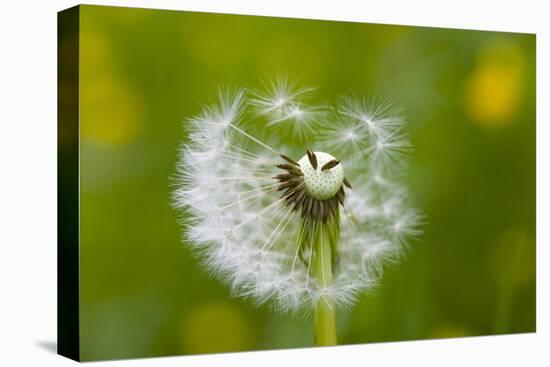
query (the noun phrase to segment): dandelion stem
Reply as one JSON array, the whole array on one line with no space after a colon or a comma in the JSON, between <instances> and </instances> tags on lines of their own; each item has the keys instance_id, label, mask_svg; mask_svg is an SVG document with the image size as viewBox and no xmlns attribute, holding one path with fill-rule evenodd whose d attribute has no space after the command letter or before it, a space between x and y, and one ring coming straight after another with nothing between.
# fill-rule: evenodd
<instances>
[{"instance_id":1,"label":"dandelion stem","mask_svg":"<svg viewBox=\"0 0 550 367\"><path fill-rule=\"evenodd\" d=\"M321 288L327 288L332 284L333 276L333 271L332 267L333 261L333 250L336 246L332 242L338 239L334 232L338 230L338 223L333 220L329 220L326 224L320 221L313 225L317 227L314 231L315 242L314 243L315 249L314 270L316 279ZM332 300L327 296L321 296L316 302L314 311L315 333L315 341L318 346L328 346L337 345L336 326L334 307Z\"/></svg>"},{"instance_id":2,"label":"dandelion stem","mask_svg":"<svg viewBox=\"0 0 550 367\"><path fill-rule=\"evenodd\" d=\"M315 307L315 337L316 345L321 346L332 346L337 345L336 326L334 310L334 306L329 303L328 299L323 299L318 301Z\"/></svg>"}]
</instances>

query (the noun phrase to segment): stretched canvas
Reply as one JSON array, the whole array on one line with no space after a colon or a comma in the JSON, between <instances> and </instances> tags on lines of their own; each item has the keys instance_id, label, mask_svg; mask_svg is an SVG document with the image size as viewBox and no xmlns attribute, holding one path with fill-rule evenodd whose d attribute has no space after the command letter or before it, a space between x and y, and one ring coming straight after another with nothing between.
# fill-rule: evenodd
<instances>
[{"instance_id":1,"label":"stretched canvas","mask_svg":"<svg viewBox=\"0 0 550 367\"><path fill-rule=\"evenodd\" d=\"M247 351L535 332L535 35L527 34L334 21L81 5L58 13L58 352L64 356L83 361Z\"/></svg>"}]
</instances>

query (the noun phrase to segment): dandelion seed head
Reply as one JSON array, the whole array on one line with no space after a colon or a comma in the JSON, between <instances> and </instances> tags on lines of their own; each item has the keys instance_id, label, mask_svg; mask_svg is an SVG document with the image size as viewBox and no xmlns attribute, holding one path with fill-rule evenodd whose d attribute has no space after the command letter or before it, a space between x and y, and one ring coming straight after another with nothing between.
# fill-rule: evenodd
<instances>
[{"instance_id":1,"label":"dandelion seed head","mask_svg":"<svg viewBox=\"0 0 550 367\"><path fill-rule=\"evenodd\" d=\"M327 163L337 161L335 157L327 153L316 151L318 152L314 152L317 158L317 168L313 167L306 153L298 162L304 176L305 189L313 198L320 200L325 200L334 196L342 186L344 175L342 164L337 164L330 169L322 169Z\"/></svg>"},{"instance_id":2,"label":"dandelion seed head","mask_svg":"<svg viewBox=\"0 0 550 367\"><path fill-rule=\"evenodd\" d=\"M410 206L406 191L396 179L395 171L401 171L411 147L404 129L404 120L396 114L392 104L376 99L354 95L344 98L333 108L307 105L307 98L315 89L298 87L297 83L281 77L257 90L222 90L214 103L204 107L202 112L184 123L189 138L180 151L174 205L183 211L184 242L196 251L204 268L227 283L233 295L248 298L259 305L268 303L282 312L309 309L315 302L328 300L335 306L351 306L360 294L376 285L382 275L384 266L398 261L411 239L420 235L421 214ZM309 246L299 247L297 242L308 243L304 223L321 226L328 222L338 224L338 253L334 260L331 283L327 283L312 271L312 262L319 254ZM258 137L257 131L268 129L271 135L286 137L274 140L280 145L272 146ZM318 150L310 151L303 141L306 136ZM302 146L299 157L290 156L296 146ZM253 123L259 115L265 119Z\"/></svg>"}]
</instances>

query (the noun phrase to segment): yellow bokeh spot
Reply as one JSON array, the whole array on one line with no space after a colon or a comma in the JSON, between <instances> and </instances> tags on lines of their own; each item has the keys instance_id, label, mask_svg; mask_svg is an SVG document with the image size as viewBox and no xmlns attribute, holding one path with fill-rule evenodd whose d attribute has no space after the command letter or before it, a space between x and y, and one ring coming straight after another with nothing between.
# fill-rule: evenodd
<instances>
[{"instance_id":1,"label":"yellow bokeh spot","mask_svg":"<svg viewBox=\"0 0 550 367\"><path fill-rule=\"evenodd\" d=\"M80 130L82 138L103 146L114 146L127 144L138 136L143 127L143 104L134 90L121 79L115 68L115 61L110 41L97 27L93 22L83 24L81 35L81 42L80 57L81 61L80 86Z\"/></svg>"},{"instance_id":2,"label":"yellow bokeh spot","mask_svg":"<svg viewBox=\"0 0 550 367\"><path fill-rule=\"evenodd\" d=\"M491 127L505 126L514 121L517 116L524 90L524 56L521 50L514 44L502 41L495 41L480 53L475 68L466 83L466 109L472 120L480 125Z\"/></svg>"},{"instance_id":3,"label":"yellow bokeh spot","mask_svg":"<svg viewBox=\"0 0 550 367\"><path fill-rule=\"evenodd\" d=\"M136 97L126 85L112 76L102 75L102 78L98 78L83 85L81 91L81 136L85 139L91 140L99 144L116 145L123 145L128 143L136 137L142 129L142 117L141 104Z\"/></svg>"},{"instance_id":4,"label":"yellow bokeh spot","mask_svg":"<svg viewBox=\"0 0 550 367\"><path fill-rule=\"evenodd\" d=\"M251 348L251 333L248 323L241 310L229 303L214 303L212 304L200 305L185 316L183 325L182 336L183 348L186 353L193 354L213 353L243 351Z\"/></svg>"},{"instance_id":5,"label":"yellow bokeh spot","mask_svg":"<svg viewBox=\"0 0 550 367\"><path fill-rule=\"evenodd\" d=\"M87 27L83 25L80 36L80 51L81 73L89 75L92 74L97 74L109 70L112 66L113 58L110 41L108 40L107 36L98 30L99 26L86 23Z\"/></svg>"}]
</instances>

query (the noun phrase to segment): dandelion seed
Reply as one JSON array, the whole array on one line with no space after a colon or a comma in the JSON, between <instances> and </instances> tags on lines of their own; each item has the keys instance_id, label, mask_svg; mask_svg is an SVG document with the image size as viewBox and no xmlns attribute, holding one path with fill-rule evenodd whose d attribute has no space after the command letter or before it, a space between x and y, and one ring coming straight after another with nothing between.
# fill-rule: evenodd
<instances>
[{"instance_id":1,"label":"dandelion seed","mask_svg":"<svg viewBox=\"0 0 550 367\"><path fill-rule=\"evenodd\" d=\"M281 311L315 309L316 340L319 345L335 344L334 308L341 306L351 306L360 294L375 285L382 273L384 264L397 262L409 239L420 235L418 227L422 215L407 206L406 191L392 178L396 167L401 167L411 146L403 131L404 121L390 114L392 105L353 96L344 99L335 109L333 119L321 124L315 112L320 110L306 106L301 99L313 89L297 89L295 84L278 78L274 83L267 84L263 92L249 91L250 98L242 91L218 93L218 103L204 108L203 114L188 121L189 143L182 148L178 170L178 188L174 194L175 205L186 211L184 223L186 242L201 253L205 267L228 283L233 295L251 298L258 304L270 303ZM252 125L243 120L249 107L266 118L261 129L272 129L275 135L283 121L288 122L296 140L307 137L316 149L304 146L298 151L289 148L297 145L295 141L272 146L256 137Z\"/></svg>"},{"instance_id":2,"label":"dandelion seed","mask_svg":"<svg viewBox=\"0 0 550 367\"><path fill-rule=\"evenodd\" d=\"M325 112L324 108L320 106L309 106L305 102L315 89L313 88L297 88L297 81L291 81L281 74L274 82L264 83L264 89L260 91L250 90L252 97L249 102L254 108L257 114L261 116L267 117L269 126L273 128L285 129L292 132L295 138L303 140L314 131Z\"/></svg>"}]
</instances>

